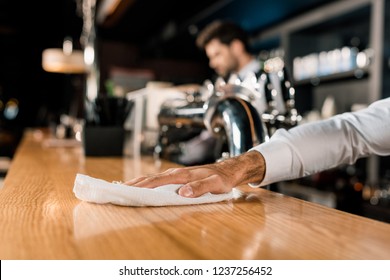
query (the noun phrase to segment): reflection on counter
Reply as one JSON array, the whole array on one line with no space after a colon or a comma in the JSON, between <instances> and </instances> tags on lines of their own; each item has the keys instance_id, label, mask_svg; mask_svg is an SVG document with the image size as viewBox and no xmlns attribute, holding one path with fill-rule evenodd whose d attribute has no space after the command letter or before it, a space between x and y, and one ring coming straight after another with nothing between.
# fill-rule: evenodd
<instances>
[{"instance_id":1,"label":"reflection on counter","mask_svg":"<svg viewBox=\"0 0 390 280\"><path fill-rule=\"evenodd\" d=\"M272 242L264 233L267 217L264 206L261 200L261 194L246 194L233 202L203 204L201 209L190 206L176 206L173 212L171 207L120 207L113 205L100 205L84 202L79 202L73 210L73 237L79 244L103 238L111 238L120 232L125 233L128 239L136 241L139 247L143 242L147 248L150 243L147 237L143 240L139 238L140 234L148 236L158 233L163 240L160 233L161 229L174 228L176 236L189 235L186 229L191 228L191 235L197 247L200 243L206 248L212 247L216 250L226 251L226 243L222 243L219 248L214 242L217 224L219 238L230 242L237 234L237 230L246 232L245 242L240 242L241 248L234 254L239 254L239 258L248 259L255 259L259 251L263 250L265 246L271 246ZM226 221L226 216L240 225L220 227ZM248 231L245 219L249 217L256 218L251 224L254 230ZM211 220L216 224L212 225L204 222ZM277 212L269 215L283 215ZM242 209L241 205L245 205L247 209Z\"/></svg>"},{"instance_id":2,"label":"reflection on counter","mask_svg":"<svg viewBox=\"0 0 390 280\"><path fill-rule=\"evenodd\" d=\"M177 207L176 211L165 211L164 207L157 208L151 207L136 208L132 207L119 207L112 205L101 205L85 202L81 202L73 209L74 236L77 240L105 234L111 231L126 230L133 230L141 227L150 226L157 223L165 221L173 221L182 219L186 216L193 215L200 211L190 206L183 206ZM211 204L207 207L207 211L203 210L201 213L211 214L214 212L226 212L226 215L230 215L233 210L233 205L231 204L227 208L225 204L221 205L217 204ZM121 219L121 223L112 224L112 215L114 215L116 219ZM163 212L163 215L156 215L156 212ZM133 217L130 219L127 217Z\"/></svg>"}]
</instances>

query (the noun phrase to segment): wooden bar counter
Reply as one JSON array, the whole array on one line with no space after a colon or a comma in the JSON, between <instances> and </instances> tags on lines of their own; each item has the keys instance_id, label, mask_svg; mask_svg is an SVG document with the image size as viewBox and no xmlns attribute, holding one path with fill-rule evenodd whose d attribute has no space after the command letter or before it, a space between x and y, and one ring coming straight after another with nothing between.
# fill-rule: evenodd
<instances>
[{"instance_id":1,"label":"wooden bar counter","mask_svg":"<svg viewBox=\"0 0 390 280\"><path fill-rule=\"evenodd\" d=\"M126 207L107 204L101 205L80 201L74 196L73 189L75 174L81 173L110 181L117 180L125 181L135 176L161 171L174 165L167 162L159 164L147 156L138 161L128 157L84 157L82 147L48 147L44 145L45 134L37 130L28 130L23 138L0 190L0 259L150 259L341 259L390 259L390 224L350 214L262 189L255 189L245 186L240 187L245 193L243 197L234 201L191 206L141 207Z\"/></svg>"}]
</instances>

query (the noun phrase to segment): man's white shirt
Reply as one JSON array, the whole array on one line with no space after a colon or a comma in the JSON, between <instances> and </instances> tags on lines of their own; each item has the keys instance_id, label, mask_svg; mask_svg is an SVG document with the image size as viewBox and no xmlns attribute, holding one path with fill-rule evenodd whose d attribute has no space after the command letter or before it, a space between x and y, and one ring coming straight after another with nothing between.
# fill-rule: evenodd
<instances>
[{"instance_id":1,"label":"man's white shirt","mask_svg":"<svg viewBox=\"0 0 390 280\"><path fill-rule=\"evenodd\" d=\"M382 156L390 155L390 98L386 98L375 102L365 109L352 113L344 113L322 121L303 124L288 130L282 129L277 130L268 142L259 145L251 149L260 152L264 156L266 163L266 171L264 179L260 184L253 183L251 186L264 186L276 182L294 179L308 175L344 164L352 164L359 158L374 154Z\"/></svg>"}]
</instances>

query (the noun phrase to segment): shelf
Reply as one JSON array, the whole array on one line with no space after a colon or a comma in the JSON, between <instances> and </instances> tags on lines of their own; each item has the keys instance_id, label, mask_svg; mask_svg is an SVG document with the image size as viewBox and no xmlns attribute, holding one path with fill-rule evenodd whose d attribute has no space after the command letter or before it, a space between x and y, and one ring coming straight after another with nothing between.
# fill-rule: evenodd
<instances>
[{"instance_id":1,"label":"shelf","mask_svg":"<svg viewBox=\"0 0 390 280\"><path fill-rule=\"evenodd\" d=\"M357 47L359 52L369 48L373 54L373 58L369 65L369 69L362 69L362 72L354 70L315 78L306 78L307 76L298 76L306 79L293 82L294 86L299 86L296 103L303 110L310 110L317 109L324 97L331 95L337 97L338 107L345 109L354 103L371 103L386 96L385 89L386 81L383 77L385 68L383 64L384 48L388 41L386 26L388 22L389 13L386 13L390 1L384 0L341 0L333 2L314 10L286 21L262 31L252 38L252 43L258 46L264 45L268 42L280 42L279 48L284 50L286 67L291 71L293 77L293 63L295 57L303 57L307 55L316 54L346 47ZM369 181L378 181L379 160L377 156L370 156L366 168Z\"/></svg>"},{"instance_id":2,"label":"shelf","mask_svg":"<svg viewBox=\"0 0 390 280\"><path fill-rule=\"evenodd\" d=\"M342 72L324 76L305 79L296 81L293 82L294 86L301 86L308 85L317 86L324 83L335 82L340 82L352 79L360 79L368 77L369 73L369 69L367 68L359 68L350 71Z\"/></svg>"},{"instance_id":3,"label":"shelf","mask_svg":"<svg viewBox=\"0 0 390 280\"><path fill-rule=\"evenodd\" d=\"M278 46L273 45L273 48L280 48L284 50L286 66L291 72L293 69L293 61L294 57L307 55L311 53L318 53L322 51L329 51L336 48L341 48L349 45L354 46L358 45L361 51L369 47L373 52L376 58L383 57L384 40L385 4L386 0L343 0L331 3L327 5L291 19L274 26L260 32L252 38L252 44L256 46L267 46L271 42L279 42ZM375 59L370 66L370 71L369 75L363 74L367 79L370 90L368 97L368 102L372 102L381 98L383 95L381 91L383 82L382 75L382 63L380 59ZM319 82L336 82L354 78L355 73L353 71L320 78ZM296 81L296 84L308 85L312 84L313 79L306 79L308 80ZM360 42L356 42L355 38L360 38ZM318 79L315 80L317 86Z\"/></svg>"},{"instance_id":4,"label":"shelf","mask_svg":"<svg viewBox=\"0 0 390 280\"><path fill-rule=\"evenodd\" d=\"M383 11L383 0L344 0L342 1L337 1L328 5L312 11L305 14L284 22L276 26L263 30L253 38L253 41L265 41L271 38L278 37L282 37L288 34L307 28L324 23L325 22L338 17L343 17L348 14L353 13L358 9L372 5L376 4L378 5L377 9Z\"/></svg>"}]
</instances>

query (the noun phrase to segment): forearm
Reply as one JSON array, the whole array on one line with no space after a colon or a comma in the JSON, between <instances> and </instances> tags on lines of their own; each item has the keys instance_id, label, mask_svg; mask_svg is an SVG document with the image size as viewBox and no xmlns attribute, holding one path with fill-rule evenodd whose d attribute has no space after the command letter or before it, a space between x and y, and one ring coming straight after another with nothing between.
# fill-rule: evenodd
<instances>
[{"instance_id":1,"label":"forearm","mask_svg":"<svg viewBox=\"0 0 390 280\"><path fill-rule=\"evenodd\" d=\"M236 186L249 183L256 182L261 182L264 178L266 167L264 158L262 154L256 151L251 151L241 155L231 158L225 160L217 163L217 168L226 175L227 178L231 178L231 183Z\"/></svg>"}]
</instances>

